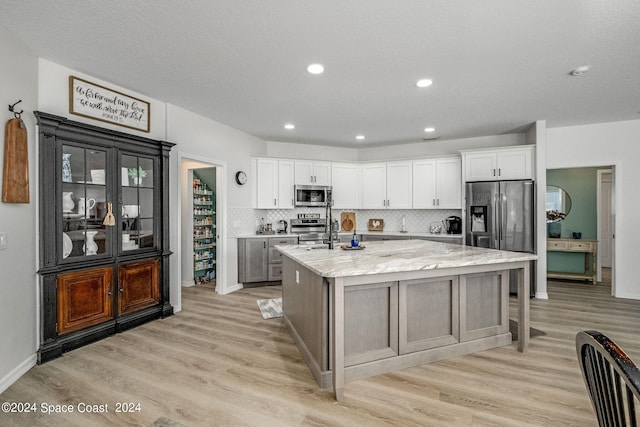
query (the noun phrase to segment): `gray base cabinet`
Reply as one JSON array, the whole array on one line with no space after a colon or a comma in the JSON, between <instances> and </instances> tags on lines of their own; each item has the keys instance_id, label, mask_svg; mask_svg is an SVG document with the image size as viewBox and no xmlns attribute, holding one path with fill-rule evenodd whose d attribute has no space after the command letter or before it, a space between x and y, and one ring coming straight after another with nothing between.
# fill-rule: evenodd
<instances>
[{"instance_id":1,"label":"gray base cabinet","mask_svg":"<svg viewBox=\"0 0 640 427\"><path fill-rule=\"evenodd\" d=\"M238 281L241 283L250 283L282 280L282 254L274 247L277 245L293 245L298 243L297 237L271 236L272 237L254 238L242 238L238 239Z\"/></svg>"},{"instance_id":2,"label":"gray base cabinet","mask_svg":"<svg viewBox=\"0 0 640 427\"><path fill-rule=\"evenodd\" d=\"M508 269L483 273L475 273L347 286L344 290L344 361L346 381L419 364L508 344L511 340L508 322ZM283 307L285 322L298 346L304 359L319 385L324 388L332 385L330 361L332 304L329 282L302 265L285 256L283 284Z\"/></svg>"}]
</instances>

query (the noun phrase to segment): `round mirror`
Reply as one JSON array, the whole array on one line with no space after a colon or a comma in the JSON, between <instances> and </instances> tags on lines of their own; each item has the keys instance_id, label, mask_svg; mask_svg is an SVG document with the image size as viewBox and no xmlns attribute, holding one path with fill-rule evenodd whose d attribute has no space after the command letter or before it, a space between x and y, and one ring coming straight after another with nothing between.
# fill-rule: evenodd
<instances>
[{"instance_id":1,"label":"round mirror","mask_svg":"<svg viewBox=\"0 0 640 427\"><path fill-rule=\"evenodd\" d=\"M567 192L560 188L555 186L549 185L546 189L546 213L547 223L562 221L569 213L571 209L571 199Z\"/></svg>"}]
</instances>

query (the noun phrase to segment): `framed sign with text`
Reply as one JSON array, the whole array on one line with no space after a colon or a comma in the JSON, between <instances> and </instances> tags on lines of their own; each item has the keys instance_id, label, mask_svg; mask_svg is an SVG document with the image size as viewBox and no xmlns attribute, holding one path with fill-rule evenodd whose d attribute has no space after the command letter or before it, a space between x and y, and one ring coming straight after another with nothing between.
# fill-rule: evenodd
<instances>
[{"instance_id":1,"label":"framed sign with text","mask_svg":"<svg viewBox=\"0 0 640 427\"><path fill-rule=\"evenodd\" d=\"M69 76L69 113L145 132L150 132L150 103L74 76Z\"/></svg>"}]
</instances>

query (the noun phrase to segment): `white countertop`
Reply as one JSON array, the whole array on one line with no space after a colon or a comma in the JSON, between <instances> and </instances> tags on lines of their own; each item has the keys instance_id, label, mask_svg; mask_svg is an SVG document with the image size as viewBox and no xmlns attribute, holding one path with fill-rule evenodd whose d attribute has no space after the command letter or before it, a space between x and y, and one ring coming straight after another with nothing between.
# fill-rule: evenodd
<instances>
[{"instance_id":1,"label":"white countertop","mask_svg":"<svg viewBox=\"0 0 640 427\"><path fill-rule=\"evenodd\" d=\"M319 275L325 277L344 277L414 271L525 261L538 259L536 254L505 251L421 240L390 240L386 241L363 242L365 248L361 250L344 250L337 244L333 250L325 249L312 249L308 246L296 245L276 246L284 255L304 265Z\"/></svg>"}]
</instances>

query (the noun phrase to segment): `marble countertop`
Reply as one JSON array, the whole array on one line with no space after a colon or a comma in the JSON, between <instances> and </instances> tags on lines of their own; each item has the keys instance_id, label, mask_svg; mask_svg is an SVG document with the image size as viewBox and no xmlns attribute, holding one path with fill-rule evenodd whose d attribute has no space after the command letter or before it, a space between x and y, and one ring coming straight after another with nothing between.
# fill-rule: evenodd
<instances>
[{"instance_id":1,"label":"marble countertop","mask_svg":"<svg viewBox=\"0 0 640 427\"><path fill-rule=\"evenodd\" d=\"M400 236L408 238L415 237L422 237L426 238L430 237L442 239L462 240L462 234L449 234L443 233L437 234L425 232L410 232L404 233L397 231L385 231L381 232L371 231L356 231L357 235L382 236ZM298 233L277 233L273 234L248 234L239 236L236 238L253 238L276 237L297 237ZM339 232L339 236L351 236L354 232Z\"/></svg>"},{"instance_id":2,"label":"marble countertop","mask_svg":"<svg viewBox=\"0 0 640 427\"><path fill-rule=\"evenodd\" d=\"M324 277L344 277L425 270L536 260L538 255L527 253L513 252L421 240L390 240L384 241L363 242L365 248L361 250L343 250L339 244L332 250L324 248L312 248L302 245L292 245L276 246L284 255L304 265L317 274Z\"/></svg>"}]
</instances>

